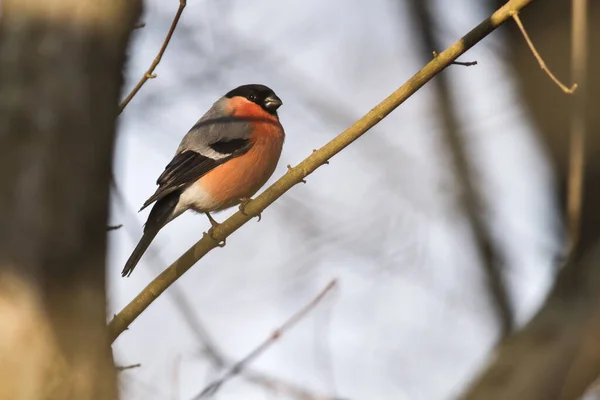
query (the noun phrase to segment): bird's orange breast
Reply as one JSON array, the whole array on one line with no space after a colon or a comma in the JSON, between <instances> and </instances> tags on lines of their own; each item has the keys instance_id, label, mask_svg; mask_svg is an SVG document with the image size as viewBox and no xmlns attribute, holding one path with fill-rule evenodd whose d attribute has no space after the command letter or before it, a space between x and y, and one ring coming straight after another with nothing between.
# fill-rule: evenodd
<instances>
[{"instance_id":1,"label":"bird's orange breast","mask_svg":"<svg viewBox=\"0 0 600 400\"><path fill-rule=\"evenodd\" d=\"M265 117L265 121L257 121L252 123L253 129L250 139L252 143L251 148L244 154L228 161L212 170L200 179L198 183L210 196L213 201L212 209L204 211L218 211L239 204L240 199L251 197L264 185L274 172L280 157L284 140L284 132L276 117L274 121Z\"/></svg>"}]
</instances>

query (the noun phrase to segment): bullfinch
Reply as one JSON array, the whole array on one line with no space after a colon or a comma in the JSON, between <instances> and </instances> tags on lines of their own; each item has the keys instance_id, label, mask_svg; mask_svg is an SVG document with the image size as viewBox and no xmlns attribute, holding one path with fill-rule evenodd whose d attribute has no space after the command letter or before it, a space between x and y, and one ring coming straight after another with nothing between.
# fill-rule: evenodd
<instances>
[{"instance_id":1,"label":"bullfinch","mask_svg":"<svg viewBox=\"0 0 600 400\"><path fill-rule=\"evenodd\" d=\"M187 210L205 213L213 227L218 225L209 212L220 211L245 202L263 186L274 172L280 157L285 136L276 111L282 104L280 98L266 85L250 84L235 88L219 99L191 129L182 140L174 157L157 180L158 189L143 205L140 211L154 203L144 228L143 235L124 267L122 276L129 276L160 229Z\"/></svg>"}]
</instances>

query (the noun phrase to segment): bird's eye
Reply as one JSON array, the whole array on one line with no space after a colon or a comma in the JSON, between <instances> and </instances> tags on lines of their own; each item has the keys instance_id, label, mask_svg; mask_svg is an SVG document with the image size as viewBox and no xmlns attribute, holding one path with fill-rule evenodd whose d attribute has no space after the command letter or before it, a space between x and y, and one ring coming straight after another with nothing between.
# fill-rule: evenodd
<instances>
[{"instance_id":1,"label":"bird's eye","mask_svg":"<svg viewBox=\"0 0 600 400\"><path fill-rule=\"evenodd\" d=\"M256 96L254 95L249 95L248 98L250 101L254 101L256 100Z\"/></svg>"}]
</instances>

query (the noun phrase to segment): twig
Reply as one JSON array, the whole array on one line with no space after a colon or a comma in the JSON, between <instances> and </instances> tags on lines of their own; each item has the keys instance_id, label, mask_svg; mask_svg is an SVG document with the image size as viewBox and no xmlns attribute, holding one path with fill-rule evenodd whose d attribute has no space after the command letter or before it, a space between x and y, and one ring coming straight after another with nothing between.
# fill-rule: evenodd
<instances>
[{"instance_id":1,"label":"twig","mask_svg":"<svg viewBox=\"0 0 600 400\"><path fill-rule=\"evenodd\" d=\"M523 36L534 56L538 62L541 68L562 91L567 94L571 94L577 89L578 85L575 83L569 88L557 79L546 65L544 61L540 55L537 51L534 45L526 31L524 26L521 21L517 10L516 9L512 17L518 26Z\"/></svg>"},{"instance_id":2,"label":"twig","mask_svg":"<svg viewBox=\"0 0 600 400\"><path fill-rule=\"evenodd\" d=\"M308 314L311 310L315 308L325 295L335 287L337 282L336 280L332 280L314 299L293 315L277 329L264 341L244 358L235 364L219 379L210 384L198 395L193 399L199 399L205 397L214 395L224 383L244 370L244 368L271 346L285 333L292 328Z\"/></svg>"},{"instance_id":3,"label":"twig","mask_svg":"<svg viewBox=\"0 0 600 400\"><path fill-rule=\"evenodd\" d=\"M476 61L461 62L459 61L454 61L450 64L453 65L467 66L466 67L477 65L479 63ZM438 55L437 51L434 50L432 53L434 58L436 58Z\"/></svg>"},{"instance_id":4,"label":"twig","mask_svg":"<svg viewBox=\"0 0 600 400\"><path fill-rule=\"evenodd\" d=\"M267 376L251 371L244 371L242 376L252 383L266 387L278 395L285 395L300 400L349 400L338 397L335 397L317 394L312 393L301 387L278 379L273 379Z\"/></svg>"},{"instance_id":5,"label":"twig","mask_svg":"<svg viewBox=\"0 0 600 400\"><path fill-rule=\"evenodd\" d=\"M451 63L505 22L517 11L530 4L535 0L510 0L493 14L431 61L404 84L350 127L308 157L295 167L290 169L287 173L244 207L245 214L238 211L213 230L212 236L218 240L224 240L256 215L260 214L271 204L298 183L360 137L383 119ZM179 258L149 284L120 312L108 324L109 336L112 342L163 292L208 252L217 247L217 242L206 235Z\"/></svg>"},{"instance_id":6,"label":"twig","mask_svg":"<svg viewBox=\"0 0 600 400\"><path fill-rule=\"evenodd\" d=\"M182 312L185 319L198 338L203 347L203 352L214 367L219 370L235 365L234 362L224 355L214 341L209 335L202 322L198 319L181 291L177 291L178 295L175 297L178 305L178 309ZM284 394L290 397L300 400L343 400L338 398L315 393L296 384L246 368L239 373L246 380L254 384L270 390L277 394Z\"/></svg>"},{"instance_id":7,"label":"twig","mask_svg":"<svg viewBox=\"0 0 600 400\"><path fill-rule=\"evenodd\" d=\"M466 66L467 67L477 65L478 63L477 61L473 61L465 62L456 61L451 63L451 64L454 65Z\"/></svg>"},{"instance_id":8,"label":"twig","mask_svg":"<svg viewBox=\"0 0 600 400\"><path fill-rule=\"evenodd\" d=\"M121 228L122 228L123 225L121 224L117 225L111 225L107 226L106 230L109 231L117 230Z\"/></svg>"},{"instance_id":9,"label":"twig","mask_svg":"<svg viewBox=\"0 0 600 400\"><path fill-rule=\"evenodd\" d=\"M198 316L193 306L188 299L180 286L174 285L168 293L175 302L175 308L181 313L182 317L189 327L202 347L201 351L216 370L220 371L235 364L234 361L225 355L217 344L215 339L211 336L205 324ZM246 368L241 374L242 378L253 384L272 391L277 394L283 394L298 400L343 400L337 397L321 394L305 388L294 383L282 380L277 377L262 373ZM158 255L154 255L150 264L153 270L158 270L164 263ZM128 210L127 204L120 191L115 186L115 193L119 202ZM136 224L135 218L131 218L131 226Z\"/></svg>"},{"instance_id":10,"label":"twig","mask_svg":"<svg viewBox=\"0 0 600 400\"><path fill-rule=\"evenodd\" d=\"M218 371L234 365L234 362L225 356L209 333L205 325L197 316L194 310L181 288L175 285L169 293L170 293L184 319L199 341L202 346L202 353L207 356L208 360ZM242 377L253 384L257 385L270 390L278 394L284 394L299 400L342 400L337 398L314 393L296 384L284 381L280 379L245 368L240 373Z\"/></svg>"},{"instance_id":11,"label":"twig","mask_svg":"<svg viewBox=\"0 0 600 400\"><path fill-rule=\"evenodd\" d=\"M146 25L146 23L142 22L135 24L133 29L140 29L145 27Z\"/></svg>"},{"instance_id":12,"label":"twig","mask_svg":"<svg viewBox=\"0 0 600 400\"><path fill-rule=\"evenodd\" d=\"M141 365L139 362L138 364L134 364L125 366L116 366L115 369L119 372L126 370L137 368L141 367Z\"/></svg>"},{"instance_id":13,"label":"twig","mask_svg":"<svg viewBox=\"0 0 600 400\"><path fill-rule=\"evenodd\" d=\"M157 55L146 72L144 74L137 84L133 89L121 103L119 106L120 114L147 81L147 80L156 78L156 76L153 72L160 62L163 56L179 21L183 11L186 6L187 0L179 0L179 7L172 22L169 30Z\"/></svg>"},{"instance_id":14,"label":"twig","mask_svg":"<svg viewBox=\"0 0 600 400\"><path fill-rule=\"evenodd\" d=\"M567 200L567 215L570 235L567 254L571 253L579 241L583 187L585 157L586 111L587 103L586 99L587 57L587 33L588 29L587 12L587 0L572 0L572 53L571 57L572 79L581 85L581 89L575 94L572 105L570 127L569 162Z\"/></svg>"}]
</instances>

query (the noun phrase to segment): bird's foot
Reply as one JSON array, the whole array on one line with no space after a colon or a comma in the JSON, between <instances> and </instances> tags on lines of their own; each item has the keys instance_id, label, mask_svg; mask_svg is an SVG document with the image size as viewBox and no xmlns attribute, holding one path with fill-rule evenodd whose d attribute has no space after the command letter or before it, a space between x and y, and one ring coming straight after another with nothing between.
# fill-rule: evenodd
<instances>
[{"instance_id":1,"label":"bird's foot","mask_svg":"<svg viewBox=\"0 0 600 400\"><path fill-rule=\"evenodd\" d=\"M214 227L211 227L208 231L204 233L206 235L213 241L217 244L215 245L219 247L224 247L226 244L226 239L219 239L214 236Z\"/></svg>"},{"instance_id":2,"label":"bird's foot","mask_svg":"<svg viewBox=\"0 0 600 400\"><path fill-rule=\"evenodd\" d=\"M209 223L210 221L212 228L210 229L213 229L219 226L220 224L211 216L209 212L205 212L205 214L209 220Z\"/></svg>"},{"instance_id":3,"label":"bird's foot","mask_svg":"<svg viewBox=\"0 0 600 400\"><path fill-rule=\"evenodd\" d=\"M221 240L215 237L214 234L213 228L212 227L204 234L208 235L209 238L215 242L218 247L224 247L226 244L226 240L224 239Z\"/></svg>"},{"instance_id":4,"label":"bird's foot","mask_svg":"<svg viewBox=\"0 0 600 400\"><path fill-rule=\"evenodd\" d=\"M253 217L245 212L245 208L250 201L252 201L252 199L250 198L241 198L240 200L240 204L239 209L242 214L249 217ZM256 215L258 217L258 221L256 222L260 222L261 218L261 214L260 213Z\"/></svg>"},{"instance_id":5,"label":"bird's foot","mask_svg":"<svg viewBox=\"0 0 600 400\"><path fill-rule=\"evenodd\" d=\"M217 246L222 247L226 246L226 241L217 239L214 235L214 229L218 227L220 224L207 212L205 212L205 214L209 220L211 224L211 228L208 230L207 234L213 241L217 242Z\"/></svg>"}]
</instances>

